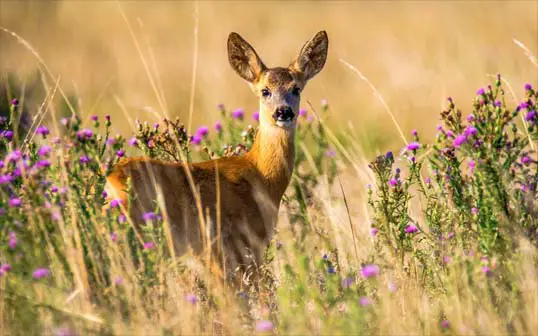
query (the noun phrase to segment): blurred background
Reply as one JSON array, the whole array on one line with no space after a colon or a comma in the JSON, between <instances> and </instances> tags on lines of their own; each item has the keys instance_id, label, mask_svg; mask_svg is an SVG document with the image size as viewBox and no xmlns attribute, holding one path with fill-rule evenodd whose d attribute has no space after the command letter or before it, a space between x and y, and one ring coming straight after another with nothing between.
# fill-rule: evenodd
<instances>
[{"instance_id":1,"label":"blurred background","mask_svg":"<svg viewBox=\"0 0 538 336\"><path fill-rule=\"evenodd\" d=\"M114 1L0 1L0 25L24 38L39 54L64 91L74 96L83 116L111 114L115 120L127 121L115 124L119 133L130 134L135 118L152 122L157 121L151 109L188 119L191 96L194 55L197 56L193 127L215 122L220 117L216 105L222 102L228 109L245 108L248 119L257 108L257 102L247 85L233 71L228 64L226 50L227 35L232 31L238 32L253 45L268 66L288 65L304 43L319 30L327 30L330 41L329 57L325 69L308 85L303 97L303 106L308 107L307 101L319 108L321 99L329 100L332 126L352 124L357 137L369 153L402 144L398 134L384 108L367 83L341 63L341 59L355 66L377 89L406 133L415 128L427 138L432 137L446 98L450 95L466 113L477 89L493 81L489 76L501 73L514 89L517 96L522 97L524 82L538 83L537 69L512 39L522 41L531 52L538 55L538 1L493 1L337 2L299 1L257 2ZM0 30L0 75L4 84L9 76L26 89L42 83L34 76L39 63L35 56L12 36ZM37 110L40 100L31 101L31 92L27 96ZM197 53L194 33L197 25Z\"/></svg>"}]
</instances>

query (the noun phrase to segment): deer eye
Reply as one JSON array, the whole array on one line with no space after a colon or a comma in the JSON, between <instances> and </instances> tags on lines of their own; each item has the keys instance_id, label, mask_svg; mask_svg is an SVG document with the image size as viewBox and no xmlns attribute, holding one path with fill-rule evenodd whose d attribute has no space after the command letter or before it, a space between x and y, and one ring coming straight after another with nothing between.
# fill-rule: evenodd
<instances>
[{"instance_id":1,"label":"deer eye","mask_svg":"<svg viewBox=\"0 0 538 336\"><path fill-rule=\"evenodd\" d=\"M296 96L299 96L300 92L301 91L299 87L294 87L292 90L292 94Z\"/></svg>"},{"instance_id":2,"label":"deer eye","mask_svg":"<svg viewBox=\"0 0 538 336\"><path fill-rule=\"evenodd\" d=\"M271 92L266 88L262 89L261 92L262 96L266 98L271 96Z\"/></svg>"}]
</instances>

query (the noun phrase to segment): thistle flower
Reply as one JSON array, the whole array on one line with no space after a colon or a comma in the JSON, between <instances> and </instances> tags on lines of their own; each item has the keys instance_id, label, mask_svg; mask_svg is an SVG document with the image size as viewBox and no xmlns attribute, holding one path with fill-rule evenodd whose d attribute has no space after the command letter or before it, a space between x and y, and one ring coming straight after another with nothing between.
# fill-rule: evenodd
<instances>
[{"instance_id":1,"label":"thistle flower","mask_svg":"<svg viewBox=\"0 0 538 336\"><path fill-rule=\"evenodd\" d=\"M441 326L443 329L447 329L450 328L450 322L448 320L445 320L441 321Z\"/></svg>"},{"instance_id":2,"label":"thistle flower","mask_svg":"<svg viewBox=\"0 0 538 336\"><path fill-rule=\"evenodd\" d=\"M116 276L114 280L114 284L117 286L118 286L122 285L124 281L123 280L120 276Z\"/></svg>"},{"instance_id":3,"label":"thistle flower","mask_svg":"<svg viewBox=\"0 0 538 336\"><path fill-rule=\"evenodd\" d=\"M114 199L110 201L110 207L113 208L119 207L122 202L122 200L120 199Z\"/></svg>"},{"instance_id":4,"label":"thistle flower","mask_svg":"<svg viewBox=\"0 0 538 336\"><path fill-rule=\"evenodd\" d=\"M478 131L475 127L471 126L467 126L464 132L465 136L467 137L475 135Z\"/></svg>"},{"instance_id":5,"label":"thistle flower","mask_svg":"<svg viewBox=\"0 0 538 336\"><path fill-rule=\"evenodd\" d=\"M273 330L274 326L272 322L267 320L261 320L256 323L256 327L255 328L257 332L269 332Z\"/></svg>"},{"instance_id":6,"label":"thistle flower","mask_svg":"<svg viewBox=\"0 0 538 336\"><path fill-rule=\"evenodd\" d=\"M405 232L409 234L415 233L419 231L417 227L414 225L407 225L405 229Z\"/></svg>"},{"instance_id":7,"label":"thistle flower","mask_svg":"<svg viewBox=\"0 0 538 336\"><path fill-rule=\"evenodd\" d=\"M375 277L379 275L380 270L378 266L374 264L368 264L370 265L365 265L361 270L361 276L365 278L370 278Z\"/></svg>"},{"instance_id":8,"label":"thistle flower","mask_svg":"<svg viewBox=\"0 0 538 336\"><path fill-rule=\"evenodd\" d=\"M41 169L50 167L51 163L48 160L44 159L39 161L36 164L37 167Z\"/></svg>"},{"instance_id":9,"label":"thistle flower","mask_svg":"<svg viewBox=\"0 0 538 336\"><path fill-rule=\"evenodd\" d=\"M392 179L389 180L389 185L391 186L395 186L399 184L397 183L399 183L397 179L392 178Z\"/></svg>"},{"instance_id":10,"label":"thistle flower","mask_svg":"<svg viewBox=\"0 0 538 336\"><path fill-rule=\"evenodd\" d=\"M477 90L476 94L481 96L485 94L485 89L483 88L481 88Z\"/></svg>"},{"instance_id":11,"label":"thistle flower","mask_svg":"<svg viewBox=\"0 0 538 336\"><path fill-rule=\"evenodd\" d=\"M393 157L393 153L392 151L388 151L385 155L385 158L388 159L392 159Z\"/></svg>"},{"instance_id":12,"label":"thistle flower","mask_svg":"<svg viewBox=\"0 0 538 336\"><path fill-rule=\"evenodd\" d=\"M531 159L528 155L526 155L521 158L521 163L525 165L529 165L530 164L532 160Z\"/></svg>"},{"instance_id":13,"label":"thistle flower","mask_svg":"<svg viewBox=\"0 0 538 336\"><path fill-rule=\"evenodd\" d=\"M197 129L196 134L200 136L200 137L204 137L208 135L209 131L209 128L206 126L202 126Z\"/></svg>"},{"instance_id":14,"label":"thistle flower","mask_svg":"<svg viewBox=\"0 0 538 336\"><path fill-rule=\"evenodd\" d=\"M232 113L232 118L234 119L243 120L244 116L244 110L240 108L235 110Z\"/></svg>"},{"instance_id":15,"label":"thistle flower","mask_svg":"<svg viewBox=\"0 0 538 336\"><path fill-rule=\"evenodd\" d=\"M202 137L199 135L197 134L191 137L191 143L195 145L200 145L202 141Z\"/></svg>"},{"instance_id":16,"label":"thistle flower","mask_svg":"<svg viewBox=\"0 0 538 336\"><path fill-rule=\"evenodd\" d=\"M98 116L96 115L92 115L90 118L92 121L97 122L98 120Z\"/></svg>"},{"instance_id":17,"label":"thistle flower","mask_svg":"<svg viewBox=\"0 0 538 336\"><path fill-rule=\"evenodd\" d=\"M156 214L153 212L147 212L143 214L142 218L144 221L148 221L153 220L157 218Z\"/></svg>"},{"instance_id":18,"label":"thistle flower","mask_svg":"<svg viewBox=\"0 0 538 336\"><path fill-rule=\"evenodd\" d=\"M346 277L346 278L342 280L342 287L345 288L349 288L353 285L354 281L354 278L352 277Z\"/></svg>"},{"instance_id":19,"label":"thistle flower","mask_svg":"<svg viewBox=\"0 0 538 336\"><path fill-rule=\"evenodd\" d=\"M417 142L412 142L407 145L407 150L414 151L420 148L420 144Z\"/></svg>"},{"instance_id":20,"label":"thistle flower","mask_svg":"<svg viewBox=\"0 0 538 336\"><path fill-rule=\"evenodd\" d=\"M327 268L329 269L327 270L329 274L335 274L336 272L335 268L333 268L335 267L331 265Z\"/></svg>"},{"instance_id":21,"label":"thistle flower","mask_svg":"<svg viewBox=\"0 0 538 336\"><path fill-rule=\"evenodd\" d=\"M13 250L16 248L17 244L17 238L15 232L11 231L8 235L8 245L9 249Z\"/></svg>"},{"instance_id":22,"label":"thistle flower","mask_svg":"<svg viewBox=\"0 0 538 336\"><path fill-rule=\"evenodd\" d=\"M9 130L5 130L0 133L0 136L5 138L9 141L11 141L13 137L14 134L13 131Z\"/></svg>"},{"instance_id":23,"label":"thistle flower","mask_svg":"<svg viewBox=\"0 0 538 336\"><path fill-rule=\"evenodd\" d=\"M298 115L302 117L306 117L307 115L307 110L303 108L301 108L298 113Z\"/></svg>"},{"instance_id":24,"label":"thistle flower","mask_svg":"<svg viewBox=\"0 0 538 336\"><path fill-rule=\"evenodd\" d=\"M413 129L411 132L411 134L415 137L419 136L418 135L418 133L416 129Z\"/></svg>"},{"instance_id":25,"label":"thistle flower","mask_svg":"<svg viewBox=\"0 0 538 336\"><path fill-rule=\"evenodd\" d=\"M378 231L378 229L374 227L373 226L370 230L370 236L375 237L377 235Z\"/></svg>"},{"instance_id":26,"label":"thistle flower","mask_svg":"<svg viewBox=\"0 0 538 336\"><path fill-rule=\"evenodd\" d=\"M33 278L37 280L41 279L50 275L50 273L49 269L45 268L37 268L33 273Z\"/></svg>"},{"instance_id":27,"label":"thistle flower","mask_svg":"<svg viewBox=\"0 0 538 336\"><path fill-rule=\"evenodd\" d=\"M222 130L222 123L219 121L217 121L214 126L215 130L220 133Z\"/></svg>"},{"instance_id":28,"label":"thistle flower","mask_svg":"<svg viewBox=\"0 0 538 336\"><path fill-rule=\"evenodd\" d=\"M115 243L116 241L117 243L118 236L119 235L115 232L112 232L110 236L111 241Z\"/></svg>"},{"instance_id":29,"label":"thistle flower","mask_svg":"<svg viewBox=\"0 0 538 336\"><path fill-rule=\"evenodd\" d=\"M122 149L118 149L120 150L116 151L116 156L119 158L123 157L125 155L125 151Z\"/></svg>"},{"instance_id":30,"label":"thistle flower","mask_svg":"<svg viewBox=\"0 0 538 336\"><path fill-rule=\"evenodd\" d=\"M368 297L364 296L359 299L359 305L363 307L371 305L373 303L371 299Z\"/></svg>"},{"instance_id":31,"label":"thistle flower","mask_svg":"<svg viewBox=\"0 0 538 336\"><path fill-rule=\"evenodd\" d=\"M462 144L466 142L467 141L467 137L464 135L459 135L454 139L453 144L455 148L460 148Z\"/></svg>"},{"instance_id":32,"label":"thistle flower","mask_svg":"<svg viewBox=\"0 0 538 336\"><path fill-rule=\"evenodd\" d=\"M527 121L531 121L535 120L537 115L536 112L537 111L532 110L528 112L527 113L525 117L526 122Z\"/></svg>"},{"instance_id":33,"label":"thistle flower","mask_svg":"<svg viewBox=\"0 0 538 336\"><path fill-rule=\"evenodd\" d=\"M155 246L153 242L146 242L143 244L143 248L146 250L153 249Z\"/></svg>"},{"instance_id":34,"label":"thistle flower","mask_svg":"<svg viewBox=\"0 0 538 336\"><path fill-rule=\"evenodd\" d=\"M13 98L11 101L11 105L15 107L19 105L19 100L17 98Z\"/></svg>"},{"instance_id":35,"label":"thistle flower","mask_svg":"<svg viewBox=\"0 0 538 336\"><path fill-rule=\"evenodd\" d=\"M335 150L331 148L330 148L325 152L326 156L332 158L336 157L336 153L337 154Z\"/></svg>"},{"instance_id":36,"label":"thistle flower","mask_svg":"<svg viewBox=\"0 0 538 336\"><path fill-rule=\"evenodd\" d=\"M253 118L255 121L259 121L259 111L255 111L253 114Z\"/></svg>"},{"instance_id":37,"label":"thistle flower","mask_svg":"<svg viewBox=\"0 0 538 336\"><path fill-rule=\"evenodd\" d=\"M530 83L526 83L524 87L526 91L528 91L532 90L532 85Z\"/></svg>"},{"instance_id":38,"label":"thistle flower","mask_svg":"<svg viewBox=\"0 0 538 336\"><path fill-rule=\"evenodd\" d=\"M129 139L128 144L133 147L134 146L136 146L138 141L137 141L136 137L133 137Z\"/></svg>"},{"instance_id":39,"label":"thistle flower","mask_svg":"<svg viewBox=\"0 0 538 336\"><path fill-rule=\"evenodd\" d=\"M187 294L186 296L185 294L185 300L191 304L194 305L198 302L198 297L195 295L191 294Z\"/></svg>"},{"instance_id":40,"label":"thistle flower","mask_svg":"<svg viewBox=\"0 0 538 336\"><path fill-rule=\"evenodd\" d=\"M471 173L475 171L474 170L476 167L476 162L474 160L470 160L472 161L469 161L468 166L471 171Z\"/></svg>"},{"instance_id":41,"label":"thistle flower","mask_svg":"<svg viewBox=\"0 0 538 336\"><path fill-rule=\"evenodd\" d=\"M82 164L86 164L90 162L90 158L88 156L84 155L80 157L79 162Z\"/></svg>"},{"instance_id":42,"label":"thistle flower","mask_svg":"<svg viewBox=\"0 0 538 336\"><path fill-rule=\"evenodd\" d=\"M475 120L475 116L472 114L471 114L467 116L466 119L468 122L471 122Z\"/></svg>"},{"instance_id":43,"label":"thistle flower","mask_svg":"<svg viewBox=\"0 0 538 336\"><path fill-rule=\"evenodd\" d=\"M50 146L44 145L38 149L38 155L41 156L45 156L51 153L52 149Z\"/></svg>"},{"instance_id":44,"label":"thistle flower","mask_svg":"<svg viewBox=\"0 0 538 336\"><path fill-rule=\"evenodd\" d=\"M11 198L8 202L8 205L11 207L18 207L22 205L22 202L20 198L14 197L15 198Z\"/></svg>"},{"instance_id":45,"label":"thistle flower","mask_svg":"<svg viewBox=\"0 0 538 336\"><path fill-rule=\"evenodd\" d=\"M35 133L44 137L42 138L46 138L46 137L50 132L48 128L44 126L40 126L36 129Z\"/></svg>"}]
</instances>

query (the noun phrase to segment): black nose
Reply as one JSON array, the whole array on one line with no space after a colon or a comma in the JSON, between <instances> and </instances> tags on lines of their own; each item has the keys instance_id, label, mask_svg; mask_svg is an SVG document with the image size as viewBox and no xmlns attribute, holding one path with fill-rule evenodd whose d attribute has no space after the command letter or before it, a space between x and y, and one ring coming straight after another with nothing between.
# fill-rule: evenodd
<instances>
[{"instance_id":1,"label":"black nose","mask_svg":"<svg viewBox=\"0 0 538 336\"><path fill-rule=\"evenodd\" d=\"M281 106L279 107L278 107L273 115L273 119L276 121L292 121L295 115L292 109L288 106Z\"/></svg>"}]
</instances>

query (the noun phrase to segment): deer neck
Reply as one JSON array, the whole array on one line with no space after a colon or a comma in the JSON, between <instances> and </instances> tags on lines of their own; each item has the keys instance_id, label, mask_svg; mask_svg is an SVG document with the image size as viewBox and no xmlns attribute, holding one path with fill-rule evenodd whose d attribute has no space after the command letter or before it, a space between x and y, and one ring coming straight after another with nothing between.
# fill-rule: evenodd
<instances>
[{"instance_id":1,"label":"deer neck","mask_svg":"<svg viewBox=\"0 0 538 336\"><path fill-rule=\"evenodd\" d=\"M295 132L294 128L289 129L276 126L260 120L260 125L256 135L254 143L251 150L248 154L249 158L260 173L263 183L272 199L275 204L278 204L290 181L293 172L295 156L295 145L294 140Z\"/></svg>"}]
</instances>

